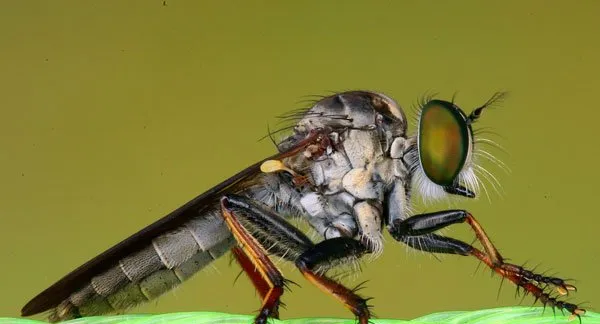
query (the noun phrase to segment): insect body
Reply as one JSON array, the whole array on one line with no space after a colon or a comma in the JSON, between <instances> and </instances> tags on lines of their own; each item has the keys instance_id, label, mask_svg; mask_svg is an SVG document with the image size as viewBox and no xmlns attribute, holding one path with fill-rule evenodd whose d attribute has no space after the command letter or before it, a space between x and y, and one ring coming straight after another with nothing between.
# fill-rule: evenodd
<instances>
[{"instance_id":1,"label":"insect body","mask_svg":"<svg viewBox=\"0 0 600 324\"><path fill-rule=\"evenodd\" d=\"M73 271L30 301L21 311L24 316L50 310L50 320L55 321L122 310L152 299L174 287L229 250L251 279L263 302L255 323L265 323L269 317L277 318L280 299L286 281L269 256L275 256L294 263L306 279L344 303L363 324L368 322L370 312L365 299L328 276L326 271L340 264L354 261L366 254L379 255L383 250L382 232L386 229L395 240L418 250L475 257L499 274L533 295L544 304L566 310L578 317L586 312L577 305L557 300L552 288L561 296L576 288L559 278L544 276L504 261L477 220L466 210L448 210L416 215L410 213L410 197L415 190L426 198L439 198L446 195L474 197L479 186L474 159L476 140L471 126L486 108L502 96L498 94L468 115L452 102L434 99L422 103L417 134L407 136L407 121L403 111L392 99L382 94L365 91L350 91L323 98L308 109L288 116L297 119L293 133L278 144L278 153L247 168ZM482 245L482 249L452 238L435 234L437 230L456 223L468 223ZM288 221L292 217L299 217L307 221L322 239L315 243Z\"/></svg>"}]
</instances>

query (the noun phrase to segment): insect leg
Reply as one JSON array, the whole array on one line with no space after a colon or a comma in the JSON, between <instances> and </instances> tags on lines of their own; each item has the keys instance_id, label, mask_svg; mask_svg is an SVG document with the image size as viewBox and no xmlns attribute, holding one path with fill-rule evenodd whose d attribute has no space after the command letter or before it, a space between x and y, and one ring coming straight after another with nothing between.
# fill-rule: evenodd
<instances>
[{"instance_id":1,"label":"insect leg","mask_svg":"<svg viewBox=\"0 0 600 324\"><path fill-rule=\"evenodd\" d=\"M328 269L336 265L358 258L370 250L360 242L350 238L340 237L323 241L315 245L300 231L282 218L250 199L242 196L228 195L221 200L226 221L234 236L239 242L244 253L253 264L269 287L276 287L277 283L282 288L285 283L279 271L272 263L266 254L268 252L294 262L305 278L323 290L331 294L346 305L359 319L361 324L367 324L370 314L365 299L357 295L354 291L327 277L323 273Z\"/></svg>"},{"instance_id":2,"label":"insect leg","mask_svg":"<svg viewBox=\"0 0 600 324\"><path fill-rule=\"evenodd\" d=\"M358 317L360 324L367 324L370 317L370 312L366 299L358 295L352 290L347 288L333 279L329 278L323 274L326 270L337 264L353 259L358 258L369 251L367 247L359 241L345 237L338 237L323 241L317 244L312 248L301 255L296 261L296 265L305 278L322 290L330 294L341 302Z\"/></svg>"},{"instance_id":3,"label":"insect leg","mask_svg":"<svg viewBox=\"0 0 600 324\"><path fill-rule=\"evenodd\" d=\"M575 286L565 283L563 279L537 274L520 266L504 262L503 258L497 250L477 220L469 212L462 210L445 210L426 214L416 215L403 220L396 219L389 228L390 234L397 240L417 249L429 252L468 255L474 256L503 277L508 279L526 291L531 293L545 305L567 310L574 316L580 317L586 311L573 304L559 301L544 290L546 285L554 285L560 295L566 295L571 290L576 290ZM484 252L467 243L447 237L431 234L435 231L455 223L468 223L483 246Z\"/></svg>"},{"instance_id":4,"label":"insect leg","mask_svg":"<svg viewBox=\"0 0 600 324\"><path fill-rule=\"evenodd\" d=\"M241 224L237 218L227 206L227 201L225 197L221 202L222 214L233 235L240 245L240 251L244 256L244 261L251 261L262 280L257 278L247 270L248 268L244 266L244 270L248 272L253 282L258 282L258 286L268 288L267 292L263 291L261 295L263 301L261 309L259 313L255 319L255 323L266 323L268 317L277 316L280 296L283 294L284 279L281 273L266 255L260 245L252 235Z\"/></svg>"},{"instance_id":5,"label":"insect leg","mask_svg":"<svg viewBox=\"0 0 600 324\"><path fill-rule=\"evenodd\" d=\"M269 283L266 279L262 277L260 273L248 255L246 255L243 249L237 246L233 248L232 247L231 251L236 260L243 270L248 276L254 286L260 297L262 302L267 296L267 295L271 289L271 287ZM279 306L281 302L277 301L273 307L268 317L279 319Z\"/></svg>"},{"instance_id":6,"label":"insect leg","mask_svg":"<svg viewBox=\"0 0 600 324\"><path fill-rule=\"evenodd\" d=\"M227 195L221 199L221 207L223 216L228 227L239 244L239 248L234 249L234 254L244 269L250 277L262 298L263 302L260 312L256 318L254 323L266 323L267 317L278 317L279 298L283 293L283 289L286 283L281 273L266 254L269 252L291 261L314 245L304 234L280 217L248 198L236 195Z\"/></svg>"}]
</instances>

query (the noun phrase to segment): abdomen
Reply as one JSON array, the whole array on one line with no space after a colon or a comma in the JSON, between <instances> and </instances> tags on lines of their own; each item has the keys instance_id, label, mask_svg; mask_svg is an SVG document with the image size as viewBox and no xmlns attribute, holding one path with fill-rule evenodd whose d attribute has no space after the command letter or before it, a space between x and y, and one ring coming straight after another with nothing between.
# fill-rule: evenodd
<instances>
[{"instance_id":1,"label":"abdomen","mask_svg":"<svg viewBox=\"0 0 600 324\"><path fill-rule=\"evenodd\" d=\"M104 272L91 278L87 284L77 291L73 293L56 307L50 310L49 320L53 322L84 316L98 315L120 311L153 299L168 291L184 281L232 248L235 242L221 216L215 211L205 215L196 217L175 230L156 237L151 243L134 253L121 259Z\"/></svg>"}]
</instances>

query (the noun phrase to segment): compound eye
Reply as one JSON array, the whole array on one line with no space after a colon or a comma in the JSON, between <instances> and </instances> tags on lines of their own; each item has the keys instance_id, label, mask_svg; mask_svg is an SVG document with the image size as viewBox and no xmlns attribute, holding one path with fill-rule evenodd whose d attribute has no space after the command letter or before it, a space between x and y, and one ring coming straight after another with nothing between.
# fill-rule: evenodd
<instances>
[{"instance_id":1,"label":"compound eye","mask_svg":"<svg viewBox=\"0 0 600 324\"><path fill-rule=\"evenodd\" d=\"M427 177L433 182L441 186L450 186L454 184L456 178L462 169L469 153L470 147L470 131L466 121L466 117L462 111L456 106L450 102L439 100L431 100L422 107L419 123L418 142L419 155L421 165Z\"/></svg>"}]
</instances>

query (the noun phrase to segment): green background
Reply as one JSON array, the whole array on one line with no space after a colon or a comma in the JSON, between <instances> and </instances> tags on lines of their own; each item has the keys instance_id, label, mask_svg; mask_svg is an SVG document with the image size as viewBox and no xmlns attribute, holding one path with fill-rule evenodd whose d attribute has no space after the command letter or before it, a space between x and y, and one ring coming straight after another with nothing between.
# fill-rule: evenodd
<instances>
[{"instance_id":1,"label":"green background","mask_svg":"<svg viewBox=\"0 0 600 324\"><path fill-rule=\"evenodd\" d=\"M435 1L323 2L211 1L13 1L3 1L0 13L0 235L1 277L0 316L17 316L25 302L72 269L244 167L274 152L269 141L258 141L276 121L275 116L303 106L304 96L350 89L374 89L392 96L409 112L420 96L436 91L447 100L457 91L457 103L467 111L486 101L496 90L511 92L502 107L485 112L479 124L497 133L485 135L503 145L507 152L489 149L513 170L507 174L490 163L483 164L502 182L502 196L491 191L491 203L482 195L480 200L455 199L452 206L471 210L506 257L575 279L580 290L572 300L599 303L598 256L598 159L599 155L597 94L599 89L600 1ZM344 281L351 285L369 279L364 294L373 297L374 312L381 317L412 318L437 311L478 309L518 304L512 285L505 283L498 297L499 278L477 268L476 260L457 256L441 257L442 263L429 255L408 250L386 235L386 251L380 259L366 263L357 279ZM239 270L224 257L182 287L132 312L217 311L252 314L260 305L245 276L233 284ZM281 317L351 317L343 307L304 280L292 266L281 265L288 278L303 285L282 297L287 306ZM465 225L457 225L444 233L471 241L472 237ZM419 211L431 211L448 206L444 204L419 207Z\"/></svg>"}]
</instances>

